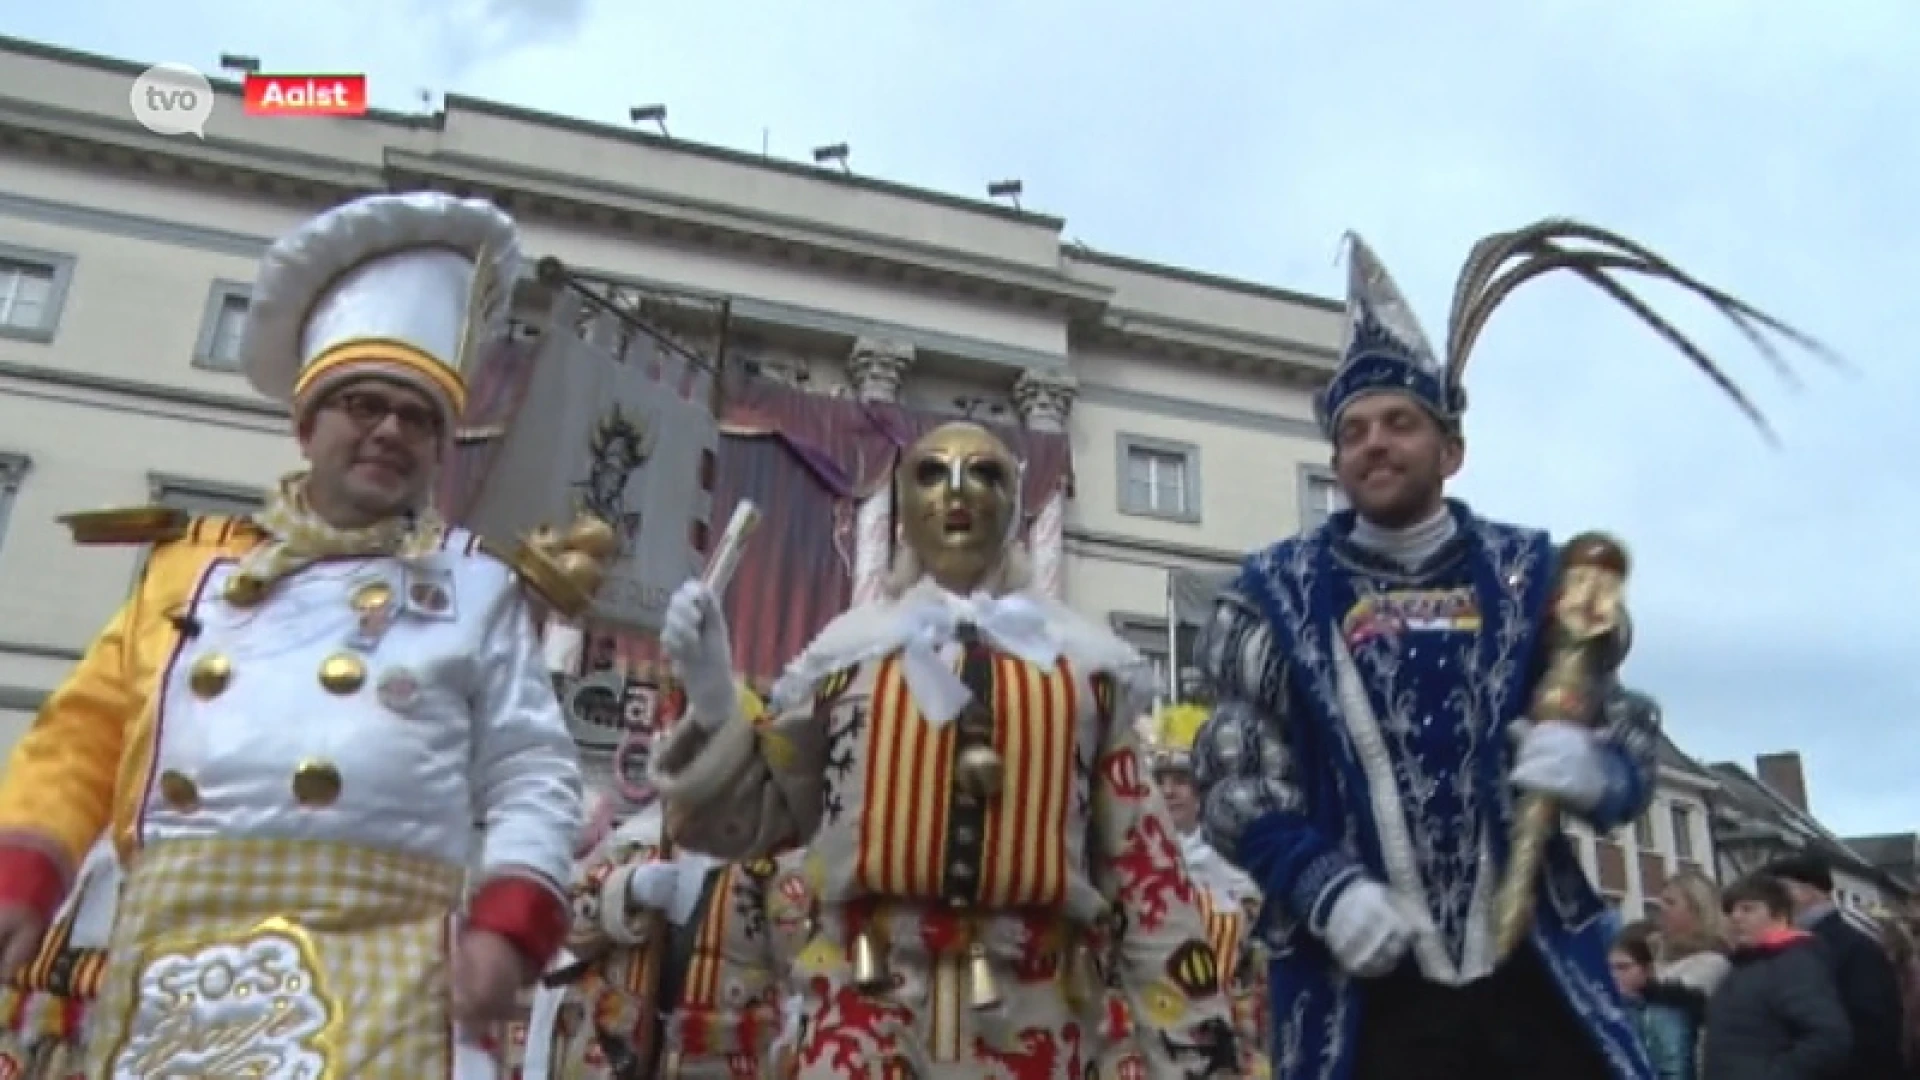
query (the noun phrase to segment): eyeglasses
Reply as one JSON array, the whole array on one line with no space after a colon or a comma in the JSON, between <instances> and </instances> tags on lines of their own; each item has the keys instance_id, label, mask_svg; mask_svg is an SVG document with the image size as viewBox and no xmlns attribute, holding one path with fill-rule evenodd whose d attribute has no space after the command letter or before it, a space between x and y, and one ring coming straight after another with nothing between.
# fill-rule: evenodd
<instances>
[{"instance_id":1,"label":"eyeglasses","mask_svg":"<svg viewBox=\"0 0 1920 1080\"><path fill-rule=\"evenodd\" d=\"M328 401L324 407L340 410L361 432L371 431L390 416L394 417L402 434L415 439L437 436L443 427L439 412L431 408L407 402L396 402L378 394L360 391L344 391Z\"/></svg>"}]
</instances>

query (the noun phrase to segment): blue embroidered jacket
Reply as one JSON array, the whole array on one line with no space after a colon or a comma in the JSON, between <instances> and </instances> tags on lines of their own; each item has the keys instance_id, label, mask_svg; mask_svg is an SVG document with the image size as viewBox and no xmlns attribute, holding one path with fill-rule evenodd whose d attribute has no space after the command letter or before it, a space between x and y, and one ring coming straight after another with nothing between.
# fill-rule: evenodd
<instances>
[{"instance_id":1,"label":"blue embroidered jacket","mask_svg":"<svg viewBox=\"0 0 1920 1080\"><path fill-rule=\"evenodd\" d=\"M1420 569L1409 574L1351 545L1352 512L1253 555L1222 599L1198 649L1219 701L1194 750L1209 842L1258 881L1266 898L1262 924L1271 949L1274 1075L1280 1080L1345 1080L1351 1073L1361 1003L1356 987L1318 938L1335 899L1354 881L1370 877L1409 897L1424 897L1438 932L1415 946L1413 960L1429 980L1459 985L1492 972L1493 898L1507 855L1516 797L1506 778L1513 762L1513 725L1524 717L1539 671L1557 551L1545 533L1486 521L1455 502L1456 535ZM1532 942L1619 1080L1650 1080L1653 1073L1607 969L1607 909L1588 882L1567 839L1559 835L1549 845ZM1598 739L1608 771L1607 793L1586 817L1603 833L1635 819L1651 800L1660 716L1650 698L1612 687Z\"/></svg>"}]
</instances>

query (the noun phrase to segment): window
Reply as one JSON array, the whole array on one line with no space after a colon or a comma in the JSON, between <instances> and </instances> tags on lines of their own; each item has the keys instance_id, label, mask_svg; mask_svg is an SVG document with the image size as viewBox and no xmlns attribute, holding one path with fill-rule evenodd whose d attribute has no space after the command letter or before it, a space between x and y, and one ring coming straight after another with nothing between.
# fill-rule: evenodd
<instances>
[{"instance_id":1,"label":"window","mask_svg":"<svg viewBox=\"0 0 1920 1080\"><path fill-rule=\"evenodd\" d=\"M0 544L4 543L13 503L31 465L31 458L24 453L0 451Z\"/></svg>"},{"instance_id":2,"label":"window","mask_svg":"<svg viewBox=\"0 0 1920 1080\"><path fill-rule=\"evenodd\" d=\"M196 514L244 516L260 510L264 504L264 494L245 486L159 474L149 474L150 497L154 503Z\"/></svg>"},{"instance_id":3,"label":"window","mask_svg":"<svg viewBox=\"0 0 1920 1080\"><path fill-rule=\"evenodd\" d=\"M1156 696L1164 696L1171 691L1167 626L1165 618L1123 614L1115 614L1110 617L1110 622L1116 634L1135 647L1152 667ZM1191 635L1183 634L1180 643L1180 661L1186 663L1192 644Z\"/></svg>"},{"instance_id":4,"label":"window","mask_svg":"<svg viewBox=\"0 0 1920 1080\"><path fill-rule=\"evenodd\" d=\"M148 476L150 501L154 504L182 510L192 514L244 516L258 511L264 504L264 497L259 491L242 486L155 473ZM143 553L136 565L133 581L137 587L144 575L147 557Z\"/></svg>"},{"instance_id":5,"label":"window","mask_svg":"<svg viewBox=\"0 0 1920 1080\"><path fill-rule=\"evenodd\" d=\"M1692 821L1693 817L1693 807L1676 803L1670 807L1670 822L1673 833L1674 854L1680 859L1692 859L1694 854Z\"/></svg>"},{"instance_id":6,"label":"window","mask_svg":"<svg viewBox=\"0 0 1920 1080\"><path fill-rule=\"evenodd\" d=\"M1155 517L1196 524L1200 519L1199 505L1198 448L1190 444L1123 434L1119 438L1120 485L1119 502L1122 513Z\"/></svg>"},{"instance_id":7,"label":"window","mask_svg":"<svg viewBox=\"0 0 1920 1080\"><path fill-rule=\"evenodd\" d=\"M52 340L62 311L74 264L72 256L0 243L0 336L45 343Z\"/></svg>"},{"instance_id":8,"label":"window","mask_svg":"<svg viewBox=\"0 0 1920 1080\"><path fill-rule=\"evenodd\" d=\"M1299 468L1298 479L1300 532L1307 532L1321 525L1334 513L1346 508L1347 503L1331 470L1322 466L1302 464Z\"/></svg>"},{"instance_id":9,"label":"window","mask_svg":"<svg viewBox=\"0 0 1920 1080\"><path fill-rule=\"evenodd\" d=\"M1635 820L1633 828L1635 845L1642 850L1651 850L1656 847L1655 834L1651 809Z\"/></svg>"},{"instance_id":10,"label":"window","mask_svg":"<svg viewBox=\"0 0 1920 1080\"><path fill-rule=\"evenodd\" d=\"M194 366L213 371L238 372L239 366L238 345L250 304L250 291L247 285L226 281L215 281L210 290L193 359Z\"/></svg>"}]
</instances>

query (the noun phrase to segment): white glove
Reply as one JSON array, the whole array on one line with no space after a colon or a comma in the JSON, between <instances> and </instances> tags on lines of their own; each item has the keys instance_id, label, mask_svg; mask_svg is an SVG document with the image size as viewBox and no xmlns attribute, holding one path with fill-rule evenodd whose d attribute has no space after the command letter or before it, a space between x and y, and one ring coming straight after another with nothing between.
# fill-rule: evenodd
<instances>
[{"instance_id":1,"label":"white glove","mask_svg":"<svg viewBox=\"0 0 1920 1080\"><path fill-rule=\"evenodd\" d=\"M1334 902L1321 936L1342 967L1356 977L1369 978L1385 975L1395 969L1420 934L1432 932L1432 923L1426 912L1400 900L1381 883L1365 879L1349 885Z\"/></svg>"},{"instance_id":2,"label":"white glove","mask_svg":"<svg viewBox=\"0 0 1920 1080\"><path fill-rule=\"evenodd\" d=\"M1558 721L1534 724L1523 736L1510 781L1523 790L1546 795L1575 810L1589 811L1599 804L1606 791L1608 775L1591 731Z\"/></svg>"},{"instance_id":3,"label":"white glove","mask_svg":"<svg viewBox=\"0 0 1920 1080\"><path fill-rule=\"evenodd\" d=\"M626 885L626 898L629 911L642 908L666 912L672 907L677 890L679 874L676 864L666 861L640 863L629 868Z\"/></svg>"},{"instance_id":4,"label":"white glove","mask_svg":"<svg viewBox=\"0 0 1920 1080\"><path fill-rule=\"evenodd\" d=\"M689 712L696 723L709 732L719 730L740 708L733 678L733 666L728 629L717 598L703 582L691 580L683 584L671 598L664 617L660 640L686 690Z\"/></svg>"}]
</instances>

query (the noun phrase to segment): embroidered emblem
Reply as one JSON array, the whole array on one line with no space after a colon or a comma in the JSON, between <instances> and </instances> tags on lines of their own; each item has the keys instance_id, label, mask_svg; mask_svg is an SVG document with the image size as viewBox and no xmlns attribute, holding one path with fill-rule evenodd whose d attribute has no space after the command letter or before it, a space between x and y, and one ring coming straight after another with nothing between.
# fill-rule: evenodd
<instances>
[{"instance_id":1,"label":"embroidered emblem","mask_svg":"<svg viewBox=\"0 0 1920 1080\"><path fill-rule=\"evenodd\" d=\"M831 674L821 681L815 695L816 704L829 705L836 701L850 686L859 669L857 664Z\"/></svg>"},{"instance_id":2,"label":"embroidered emblem","mask_svg":"<svg viewBox=\"0 0 1920 1080\"><path fill-rule=\"evenodd\" d=\"M1204 998L1219 991L1220 973L1213 948L1207 942L1189 941L1176 948L1167 960L1167 975L1172 984L1191 998Z\"/></svg>"},{"instance_id":3,"label":"embroidered emblem","mask_svg":"<svg viewBox=\"0 0 1920 1080\"><path fill-rule=\"evenodd\" d=\"M449 620L456 616L454 592L450 572L420 567L413 567L406 572L405 609L414 615L437 620Z\"/></svg>"},{"instance_id":4,"label":"embroidered emblem","mask_svg":"<svg viewBox=\"0 0 1920 1080\"><path fill-rule=\"evenodd\" d=\"M397 667L388 670L380 677L377 688L377 695L382 704L391 711L402 713L409 712L417 705L422 689L419 679L408 669Z\"/></svg>"},{"instance_id":5,"label":"embroidered emblem","mask_svg":"<svg viewBox=\"0 0 1920 1080\"><path fill-rule=\"evenodd\" d=\"M113 1075L243 1076L248 1075L325 1076L336 1069L328 1052L330 1029L340 1016L319 980L317 955L305 932L287 919L267 919L244 939L152 955L134 979L135 1011L126 1028L130 1034L114 1055Z\"/></svg>"},{"instance_id":6,"label":"embroidered emblem","mask_svg":"<svg viewBox=\"0 0 1920 1080\"><path fill-rule=\"evenodd\" d=\"M1471 586L1462 588L1391 590L1362 595L1349 609L1342 620L1342 634L1350 648L1358 648L1374 639L1395 637L1404 633L1438 632L1443 633L1477 633L1483 626L1477 598Z\"/></svg>"}]
</instances>

